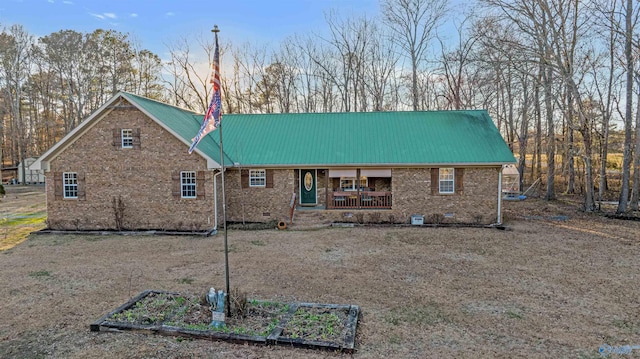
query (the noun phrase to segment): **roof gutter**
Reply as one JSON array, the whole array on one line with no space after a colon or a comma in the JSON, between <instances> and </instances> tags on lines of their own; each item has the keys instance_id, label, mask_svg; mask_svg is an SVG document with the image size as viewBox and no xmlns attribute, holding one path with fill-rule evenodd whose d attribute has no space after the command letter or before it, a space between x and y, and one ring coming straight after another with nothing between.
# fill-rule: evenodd
<instances>
[{"instance_id":1,"label":"roof gutter","mask_svg":"<svg viewBox=\"0 0 640 359\"><path fill-rule=\"evenodd\" d=\"M515 161L513 162L500 162L478 163L365 163L343 164L310 164L306 163L302 164L257 164L243 163L241 167L268 168L292 168L296 169L303 168L354 168L359 167L382 168L396 168L419 167L429 168L436 167L502 167L506 164L516 163ZM235 163L233 167L238 167L239 163ZM224 166L228 168L232 166Z\"/></svg>"}]
</instances>

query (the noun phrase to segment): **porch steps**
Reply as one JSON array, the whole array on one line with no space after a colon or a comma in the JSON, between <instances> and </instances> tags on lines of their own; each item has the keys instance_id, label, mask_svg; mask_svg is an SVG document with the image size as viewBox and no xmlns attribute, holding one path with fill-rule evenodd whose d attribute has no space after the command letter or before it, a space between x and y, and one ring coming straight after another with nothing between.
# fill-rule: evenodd
<instances>
[{"instance_id":1,"label":"porch steps","mask_svg":"<svg viewBox=\"0 0 640 359\"><path fill-rule=\"evenodd\" d=\"M327 227L331 226L332 220L326 216L324 210L316 210L296 209L294 216L293 223L290 227L297 230L318 228Z\"/></svg>"}]
</instances>

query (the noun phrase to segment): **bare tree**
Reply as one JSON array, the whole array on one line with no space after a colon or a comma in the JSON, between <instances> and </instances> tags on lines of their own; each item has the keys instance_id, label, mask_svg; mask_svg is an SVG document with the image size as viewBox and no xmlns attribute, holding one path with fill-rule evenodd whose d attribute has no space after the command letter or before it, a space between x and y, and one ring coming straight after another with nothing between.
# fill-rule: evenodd
<instances>
[{"instance_id":1,"label":"bare tree","mask_svg":"<svg viewBox=\"0 0 640 359\"><path fill-rule=\"evenodd\" d=\"M385 0L382 4L382 11L386 22L392 30L394 35L392 39L409 58L411 69L411 90L412 106L414 111L419 110L420 96L418 82L420 68L424 61L430 42L434 38L436 29L441 25L447 12L447 0Z\"/></svg>"},{"instance_id":2,"label":"bare tree","mask_svg":"<svg viewBox=\"0 0 640 359\"><path fill-rule=\"evenodd\" d=\"M624 142L623 153L622 182L618 206L616 212L619 214L626 212L629 199L630 189L630 170L632 159L632 153L633 111L633 87L634 77L633 38L634 23L633 20L633 0L626 0L624 20L625 20L625 31L624 35L625 45L624 50L626 66L626 92L624 123Z\"/></svg>"},{"instance_id":3,"label":"bare tree","mask_svg":"<svg viewBox=\"0 0 640 359\"><path fill-rule=\"evenodd\" d=\"M211 83L210 78L211 74L210 65L213 59L214 45L212 40L206 40L201 36L197 38L198 49L205 55L203 56L194 53L192 36L191 38L183 37L172 44L167 46L171 57L170 61L164 66L169 75L163 77L163 82L168 88L173 104L194 111L206 112L209 102L211 90Z\"/></svg>"},{"instance_id":4,"label":"bare tree","mask_svg":"<svg viewBox=\"0 0 640 359\"><path fill-rule=\"evenodd\" d=\"M23 88L28 78L30 71L30 49L34 40L31 35L27 33L21 25L14 25L9 28L9 31L0 33L0 73L1 71L0 79L4 79L4 88L5 98L9 105L10 123L11 134L13 139L12 144L16 148L18 156L16 159L22 163L21 172L24 179L25 177L25 163L28 131L25 122L22 103L23 97Z\"/></svg>"}]
</instances>

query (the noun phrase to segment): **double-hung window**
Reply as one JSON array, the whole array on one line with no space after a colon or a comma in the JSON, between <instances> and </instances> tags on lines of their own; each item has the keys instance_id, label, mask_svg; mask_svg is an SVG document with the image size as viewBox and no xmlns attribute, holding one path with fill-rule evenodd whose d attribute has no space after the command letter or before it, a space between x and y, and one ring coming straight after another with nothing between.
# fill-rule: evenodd
<instances>
[{"instance_id":1,"label":"double-hung window","mask_svg":"<svg viewBox=\"0 0 640 359\"><path fill-rule=\"evenodd\" d=\"M63 172L63 198L78 198L78 177L76 172Z\"/></svg>"},{"instance_id":2,"label":"double-hung window","mask_svg":"<svg viewBox=\"0 0 640 359\"><path fill-rule=\"evenodd\" d=\"M439 193L447 194L451 194L455 193L454 172L454 168L439 168Z\"/></svg>"},{"instance_id":3,"label":"double-hung window","mask_svg":"<svg viewBox=\"0 0 640 359\"><path fill-rule=\"evenodd\" d=\"M343 191L355 191L357 190L356 183L356 178L354 177L341 177L340 180L340 190ZM364 188L368 186L368 178L366 177L361 177L360 180L360 188Z\"/></svg>"},{"instance_id":4,"label":"double-hung window","mask_svg":"<svg viewBox=\"0 0 640 359\"><path fill-rule=\"evenodd\" d=\"M249 186L252 187L266 187L266 170L262 169L258 169L252 170L254 169L250 170L249 171Z\"/></svg>"},{"instance_id":5,"label":"double-hung window","mask_svg":"<svg viewBox=\"0 0 640 359\"><path fill-rule=\"evenodd\" d=\"M131 129L121 129L121 140L122 148L133 148L133 130Z\"/></svg>"},{"instance_id":6,"label":"double-hung window","mask_svg":"<svg viewBox=\"0 0 640 359\"><path fill-rule=\"evenodd\" d=\"M196 198L196 171L184 171L180 173L181 193L181 198Z\"/></svg>"}]
</instances>

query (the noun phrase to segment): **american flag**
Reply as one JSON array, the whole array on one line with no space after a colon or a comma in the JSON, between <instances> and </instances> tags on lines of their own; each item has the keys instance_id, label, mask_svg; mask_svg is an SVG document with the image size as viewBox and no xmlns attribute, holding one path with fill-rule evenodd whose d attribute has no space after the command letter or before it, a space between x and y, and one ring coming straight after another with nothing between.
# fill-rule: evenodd
<instances>
[{"instance_id":1,"label":"american flag","mask_svg":"<svg viewBox=\"0 0 640 359\"><path fill-rule=\"evenodd\" d=\"M216 32L215 39L215 46L213 66L213 78L210 80L213 85L213 95L209 106L197 135L192 139L192 143L188 152L192 153L195 148L203 137L216 129L219 125L222 117L221 108L221 88L219 64L219 55L218 38Z\"/></svg>"}]
</instances>

